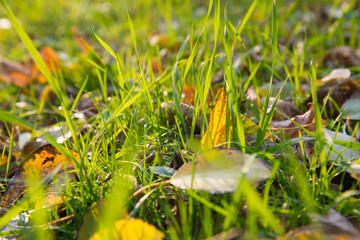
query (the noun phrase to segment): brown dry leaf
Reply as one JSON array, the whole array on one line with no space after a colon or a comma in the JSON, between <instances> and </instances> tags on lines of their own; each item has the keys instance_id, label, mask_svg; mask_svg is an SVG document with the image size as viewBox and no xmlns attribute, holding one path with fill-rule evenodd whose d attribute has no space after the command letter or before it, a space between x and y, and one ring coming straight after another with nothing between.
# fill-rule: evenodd
<instances>
[{"instance_id":1,"label":"brown dry leaf","mask_svg":"<svg viewBox=\"0 0 360 240\"><path fill-rule=\"evenodd\" d=\"M64 164L59 168L58 173L65 170L64 168L65 166L67 171L70 171L73 167L72 161L65 156L61 154L58 150L51 145L47 144L39 148L30 154L21 164L19 168L7 185L5 194L3 196L1 203L1 207L7 207L13 204L22 194L25 188L25 180L33 179L39 177L42 179L49 176L59 165ZM72 152L75 159L80 161L79 156L76 152ZM59 179L63 176L58 176Z\"/></svg>"},{"instance_id":2,"label":"brown dry leaf","mask_svg":"<svg viewBox=\"0 0 360 240\"><path fill-rule=\"evenodd\" d=\"M335 118L337 117L339 113L334 105L333 100L340 109L342 106L347 100L354 92L356 90L356 86L357 82L354 80L350 80L352 81L346 81L345 83L339 84L334 85L328 84L322 87L316 92L318 100L320 104L323 104L327 97L329 96L331 97L333 101L328 100L326 102L326 114L328 117ZM305 101L305 104L308 103L312 102L312 96L308 96L310 97Z\"/></svg>"},{"instance_id":3,"label":"brown dry leaf","mask_svg":"<svg viewBox=\"0 0 360 240\"><path fill-rule=\"evenodd\" d=\"M276 103L275 110L273 118L273 120L279 121L288 119L286 117L281 114L283 114L291 118L301 114L301 110L294 105L290 102L279 99ZM269 103L268 107L267 112L270 112L271 109L276 99L277 98L271 97L269 99ZM261 102L264 102L265 100L266 99L261 99Z\"/></svg>"},{"instance_id":4,"label":"brown dry leaf","mask_svg":"<svg viewBox=\"0 0 360 240\"><path fill-rule=\"evenodd\" d=\"M302 113L300 109L294 105L291 101L285 101L281 99L278 99L276 103L273 119L274 120L278 121L287 119L286 117L281 114L283 114L290 118L300 114ZM258 105L258 97L254 87L252 86L247 89L246 96L246 98L253 102L254 104ZM276 100L276 98L274 97L270 97L269 99L269 103L267 111L269 113ZM262 107L264 102L265 102L265 98L261 98L260 101L261 106L259 107Z\"/></svg>"},{"instance_id":5,"label":"brown dry leaf","mask_svg":"<svg viewBox=\"0 0 360 240\"><path fill-rule=\"evenodd\" d=\"M329 66L330 68L339 67L343 67L360 66L360 50L356 50L350 47L344 46L340 46L342 47L336 47L328 51L325 55L323 62Z\"/></svg>"},{"instance_id":6,"label":"brown dry leaf","mask_svg":"<svg viewBox=\"0 0 360 240\"><path fill-rule=\"evenodd\" d=\"M161 104L161 108L164 122L169 124L170 125L174 125L175 123L175 117L176 113L175 106L173 102L162 102ZM190 105L184 103L180 103L180 110L184 118L186 126L189 130L191 128L192 122L194 115L194 107ZM195 133L199 133L200 132L201 120L201 114L199 114L196 119L195 128Z\"/></svg>"},{"instance_id":7,"label":"brown dry leaf","mask_svg":"<svg viewBox=\"0 0 360 240\"><path fill-rule=\"evenodd\" d=\"M289 232L283 237L278 237L277 240L329 240L354 240L360 238L360 234L359 230L354 227L346 218L331 208L325 216L314 215L312 216L315 223L310 225L304 226Z\"/></svg>"},{"instance_id":8,"label":"brown dry leaf","mask_svg":"<svg viewBox=\"0 0 360 240\"><path fill-rule=\"evenodd\" d=\"M31 79L31 73L32 75L31 69L30 69L19 63L14 62L1 58L0 59L0 80L6 83L11 84L11 83L19 87L24 87L28 85Z\"/></svg>"},{"instance_id":9,"label":"brown dry leaf","mask_svg":"<svg viewBox=\"0 0 360 240\"><path fill-rule=\"evenodd\" d=\"M309 110L305 113L302 115L298 115L294 117L289 120L277 121L273 121L271 122L272 130L276 131L280 131L278 135L282 136L284 134L285 139L286 138L293 138L298 136L298 132L300 128L293 122L297 123L306 129L312 132L315 128L314 119L314 110L312 105Z\"/></svg>"},{"instance_id":10,"label":"brown dry leaf","mask_svg":"<svg viewBox=\"0 0 360 240\"><path fill-rule=\"evenodd\" d=\"M222 89L220 95L218 102L216 103L214 107L211 111L210 116L209 128L205 133L201 140L201 143L206 146L209 147L215 146L225 142L226 140L226 117L227 101L227 97L226 93L224 89Z\"/></svg>"}]
</instances>

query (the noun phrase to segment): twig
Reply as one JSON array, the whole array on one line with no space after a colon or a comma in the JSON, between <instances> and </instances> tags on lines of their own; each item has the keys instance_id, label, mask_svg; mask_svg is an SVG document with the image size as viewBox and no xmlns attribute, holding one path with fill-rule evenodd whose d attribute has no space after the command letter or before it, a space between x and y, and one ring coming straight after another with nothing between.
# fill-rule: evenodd
<instances>
[{"instance_id":1,"label":"twig","mask_svg":"<svg viewBox=\"0 0 360 240\"><path fill-rule=\"evenodd\" d=\"M61 222L74 218L74 214L71 214L71 215L63 217L59 219L52 221L46 224L49 225L56 225Z\"/></svg>"},{"instance_id":2,"label":"twig","mask_svg":"<svg viewBox=\"0 0 360 240\"><path fill-rule=\"evenodd\" d=\"M162 185L170 184L171 180L172 179L170 179L160 182L153 183L149 185L145 186L141 188L135 192L134 192L130 198L131 199L133 198L145 190L149 188L157 186Z\"/></svg>"}]
</instances>

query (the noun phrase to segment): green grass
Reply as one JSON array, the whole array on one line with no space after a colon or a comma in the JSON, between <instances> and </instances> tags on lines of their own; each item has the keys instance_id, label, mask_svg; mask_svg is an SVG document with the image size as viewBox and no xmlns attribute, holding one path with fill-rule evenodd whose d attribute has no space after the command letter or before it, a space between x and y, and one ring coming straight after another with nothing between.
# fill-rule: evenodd
<instances>
[{"instance_id":1,"label":"green grass","mask_svg":"<svg viewBox=\"0 0 360 240\"><path fill-rule=\"evenodd\" d=\"M71 148L79 153L81 161L74 160L78 180L66 185L63 192L64 204L60 212L49 209L34 211L32 230L22 230L30 237L47 238L51 235L59 239L74 239L85 214L96 201L106 200L98 227L104 228L128 214L152 224L164 233L167 239L204 239L235 227L241 231L245 239L274 238L290 230L311 223L310 213L325 213L332 207L344 215L359 219L358 181L354 180L350 189L342 190L346 176L344 167L328 166L322 125L337 131L345 125L343 120L322 122L323 105L316 97L316 80L331 70L322 61L326 51L336 46L348 45L356 49L360 47L360 41L356 34L359 23L354 7L357 1L321 1L315 4L310 1L210 1L167 1L153 0L88 2L80 1L1 1L0 18L8 18L14 27L10 29L0 29L0 56L18 62L27 62L30 54L47 80L45 84L34 82L20 90L15 86L0 82L0 119L3 123L0 134L1 143L10 153L17 151L19 160L25 157L18 147L18 132L30 131L33 138L42 135L65 155L72 156L64 146ZM234 193L212 195L201 191L181 190L169 185L161 185L145 190L143 195L130 197L138 188L166 180L149 170L149 166L170 166L176 161L191 162L194 153L200 152L198 135L204 136L205 128L196 131L196 116L208 128L208 115L214 103L207 104L208 95L214 90L211 81L221 71L229 100L227 115L227 146L264 158L273 170L270 178L257 189L243 181ZM312 95L315 115L316 130L289 140L275 141L273 146L263 147L271 137L267 135L275 109L268 110L270 98L282 99L284 95L291 96L295 105L305 112L306 108L303 103L307 96ZM0 227L6 225L14 216L31 209L50 179L46 178L36 184L30 194L25 196L0 219ZM43 46L53 47L62 58L62 70L54 74L46 66L38 51ZM182 113L181 107L183 86L195 86L194 119L189 123ZM246 132L241 114L251 117L259 128L254 145L250 146L245 141ZM62 144L57 143L55 138L45 131L50 122L63 124L62 133L70 132L72 139ZM94 102L95 114L86 120L77 117L79 103L86 97ZM320 20L320 12L324 5L344 8L343 15L337 19ZM246 102L246 91L253 86L259 98L264 97L263 107ZM74 25L82 35L90 48L88 53L83 53L71 30ZM50 85L55 99L48 98L40 104L39 95L46 85ZM173 101L174 121L170 123L168 113L161 108L161 103ZM305 164L308 139L314 140L314 149L309 165ZM333 190L328 186L338 172L342 178L339 184L341 190ZM69 221L64 221L51 228L45 223L69 215L75 216ZM146 157L154 152L156 156L153 161L147 162ZM308 84L309 91L301 91L301 84ZM342 145L356 149L357 145L343 142ZM359 74L359 68L352 68L352 75ZM299 154L295 154L294 143L299 145ZM258 45L260 50L256 58L253 53ZM20 107L19 102L26 102L28 107ZM281 153L281 157L274 157L272 153ZM6 172L4 182L9 180ZM266 91L260 88L267 84ZM355 223L358 228L360 223L357 219ZM240 59L242 66L236 65ZM160 67L154 65L155 60Z\"/></svg>"}]
</instances>

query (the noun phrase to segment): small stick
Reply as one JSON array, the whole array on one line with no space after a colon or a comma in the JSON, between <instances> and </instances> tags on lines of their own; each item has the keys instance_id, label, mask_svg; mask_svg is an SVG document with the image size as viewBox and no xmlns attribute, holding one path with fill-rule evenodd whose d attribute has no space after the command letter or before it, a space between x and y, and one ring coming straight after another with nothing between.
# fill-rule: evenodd
<instances>
[{"instance_id":1,"label":"small stick","mask_svg":"<svg viewBox=\"0 0 360 240\"><path fill-rule=\"evenodd\" d=\"M149 188L157 186L162 185L170 184L171 180L172 179L170 179L160 182L153 183L148 185L141 188L135 192L134 192L130 198L131 199L139 194L145 190Z\"/></svg>"},{"instance_id":2,"label":"small stick","mask_svg":"<svg viewBox=\"0 0 360 240\"><path fill-rule=\"evenodd\" d=\"M51 225L56 225L61 222L74 218L74 214L71 214L71 215L63 217L59 219L52 221L46 224Z\"/></svg>"}]
</instances>

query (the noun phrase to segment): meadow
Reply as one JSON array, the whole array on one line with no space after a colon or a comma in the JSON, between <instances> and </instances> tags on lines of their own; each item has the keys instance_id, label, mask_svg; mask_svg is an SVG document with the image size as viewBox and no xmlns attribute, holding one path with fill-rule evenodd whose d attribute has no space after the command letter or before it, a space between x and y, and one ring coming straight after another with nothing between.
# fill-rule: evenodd
<instances>
[{"instance_id":1,"label":"meadow","mask_svg":"<svg viewBox=\"0 0 360 240\"><path fill-rule=\"evenodd\" d=\"M360 65L360 4L355 0L288 1L230 0L165 1L161 0L84 1L0 0L0 194L2 198L0 212L0 237L5 240L15 236L20 239L313 239L358 239L360 235L360 154L359 131Z\"/></svg>"}]
</instances>

